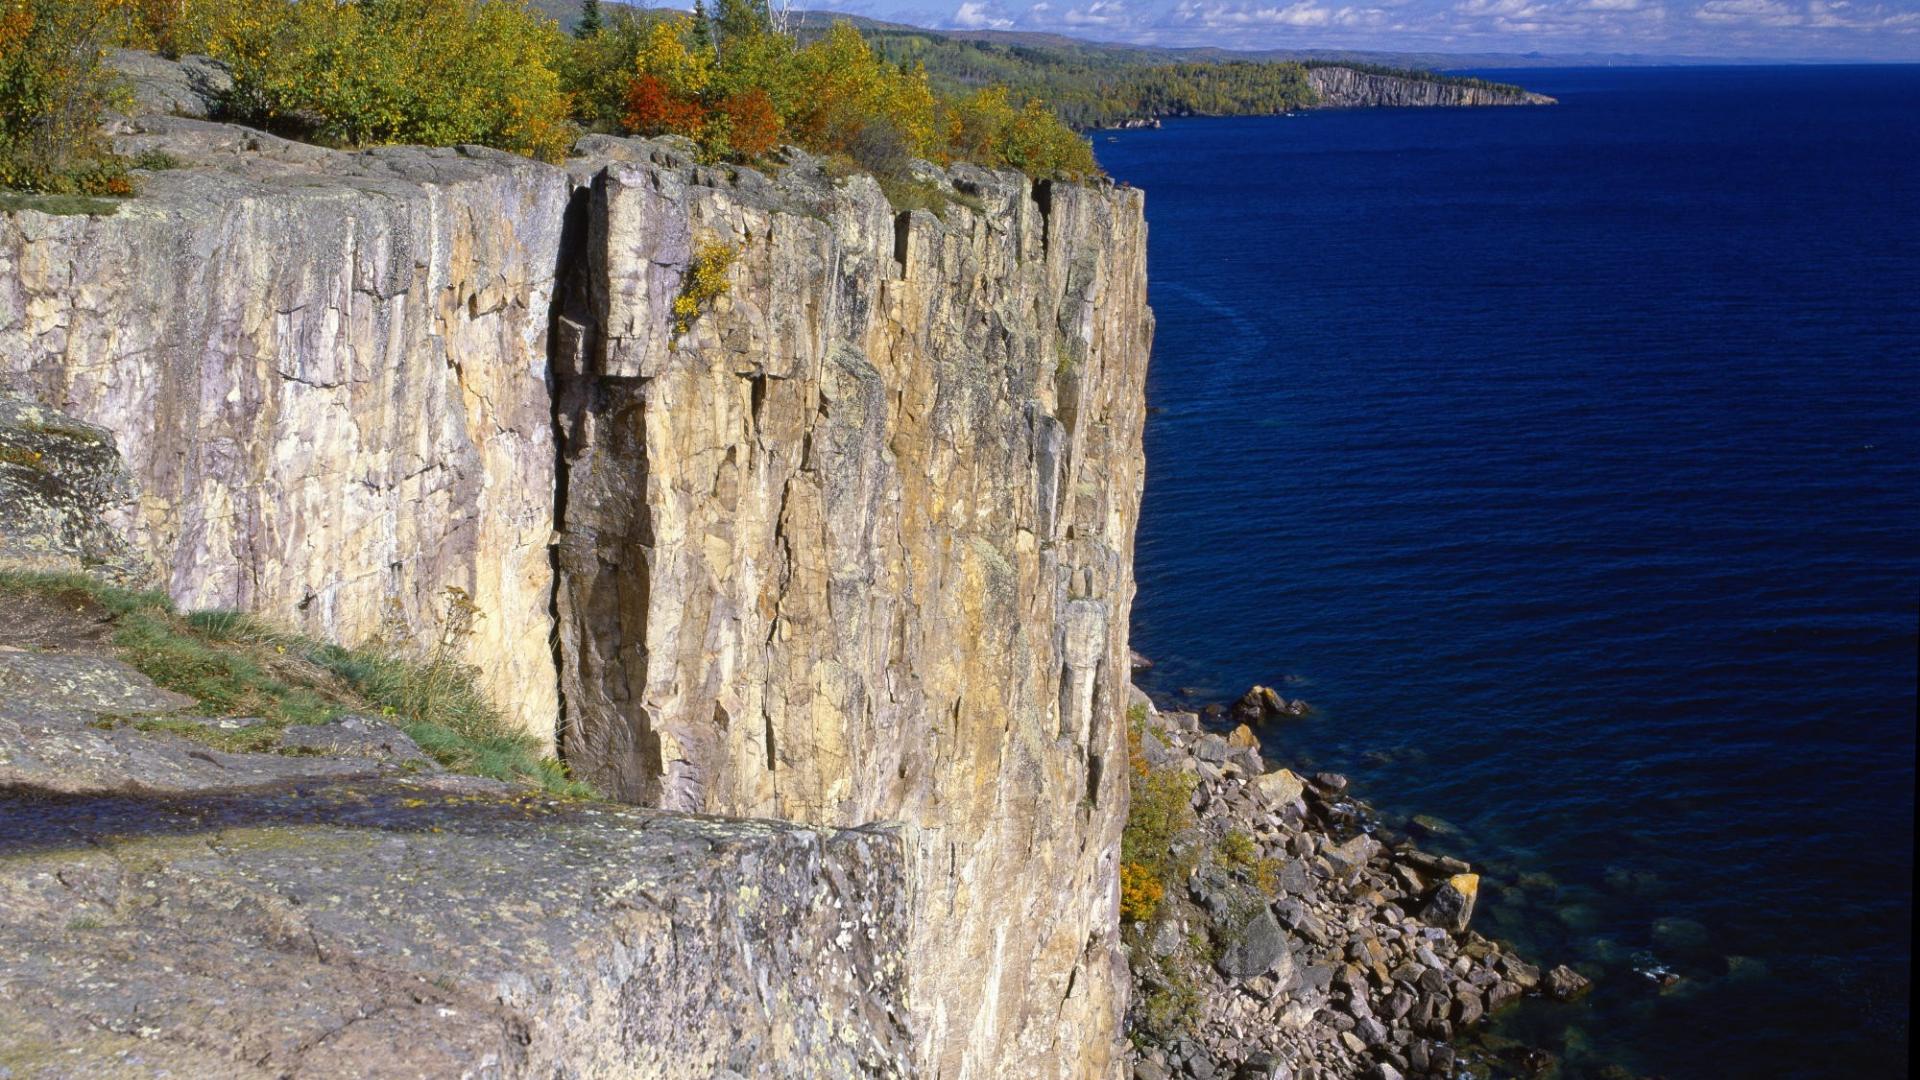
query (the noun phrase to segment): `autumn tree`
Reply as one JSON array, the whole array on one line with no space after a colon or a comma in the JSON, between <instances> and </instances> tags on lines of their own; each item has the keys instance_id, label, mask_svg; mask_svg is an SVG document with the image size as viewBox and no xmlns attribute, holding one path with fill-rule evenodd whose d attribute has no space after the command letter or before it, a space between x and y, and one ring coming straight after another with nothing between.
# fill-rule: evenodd
<instances>
[{"instance_id":1,"label":"autumn tree","mask_svg":"<svg viewBox=\"0 0 1920 1080\"><path fill-rule=\"evenodd\" d=\"M0 187L57 193L126 194L132 192L123 164L112 155L98 131L101 111L114 100L117 87L101 61L122 10L117 5L89 0L0 0Z\"/></svg>"}]
</instances>

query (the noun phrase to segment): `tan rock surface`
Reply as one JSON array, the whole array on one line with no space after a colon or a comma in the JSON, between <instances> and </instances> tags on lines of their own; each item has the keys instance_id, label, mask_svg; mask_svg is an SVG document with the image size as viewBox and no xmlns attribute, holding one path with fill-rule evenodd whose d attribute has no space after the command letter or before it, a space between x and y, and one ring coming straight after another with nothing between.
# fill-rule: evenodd
<instances>
[{"instance_id":1,"label":"tan rock surface","mask_svg":"<svg viewBox=\"0 0 1920 1080\"><path fill-rule=\"evenodd\" d=\"M1115 188L1034 187L1020 177L956 168L957 201L946 214L894 215L870 180L832 186L802 165L775 183L642 161L611 168L595 187L590 245L594 287L571 315L585 330L577 360L562 368L567 491L559 557L567 757L593 781L625 798L677 809L837 824L897 819L918 827L910 865L918 911L911 983L929 1075L1090 1076L1108 1071L1124 995L1116 965L1114 862L1125 803L1124 738L1133 531L1142 480L1143 382L1150 335L1140 194ZM730 291L676 341L667 316L695 247L708 242L737 250Z\"/></svg>"},{"instance_id":2,"label":"tan rock surface","mask_svg":"<svg viewBox=\"0 0 1920 1080\"><path fill-rule=\"evenodd\" d=\"M357 644L393 617L415 633L432 633L449 586L466 590L484 613L470 646L503 703L534 732L550 732L556 710L548 609L553 450L545 379L547 316L570 184L564 171L498 152L401 148L344 155L222 125L154 116L120 139L125 150L160 147L199 167L145 175L143 195L106 217L0 213L0 382L115 435L138 496L111 517L158 568L182 607L244 609L317 636Z\"/></svg>"},{"instance_id":3,"label":"tan rock surface","mask_svg":"<svg viewBox=\"0 0 1920 1080\"><path fill-rule=\"evenodd\" d=\"M623 799L675 809L839 827L899 821L910 941L901 1022L913 1030L913 1072L940 1077L1111 1075L1126 988L1117 948L1115 862L1125 808L1124 743L1132 541L1143 473L1140 436L1149 334L1141 195L1121 188L1049 186L961 167L949 213L896 216L870 179L832 183L804 160L777 179L685 164L663 145L592 139L568 172L485 151L396 149L344 155L197 120L145 117L120 135L124 150L163 147L194 166L148 177L146 194L105 218L0 214L0 382L115 433L138 496L114 512L184 607L242 607L309 633L354 642L393 617L412 635L431 635L445 588L466 589L485 613L468 654L530 731L554 732L575 769ZM697 240L738 248L730 289L675 342L669 314Z\"/></svg>"}]
</instances>

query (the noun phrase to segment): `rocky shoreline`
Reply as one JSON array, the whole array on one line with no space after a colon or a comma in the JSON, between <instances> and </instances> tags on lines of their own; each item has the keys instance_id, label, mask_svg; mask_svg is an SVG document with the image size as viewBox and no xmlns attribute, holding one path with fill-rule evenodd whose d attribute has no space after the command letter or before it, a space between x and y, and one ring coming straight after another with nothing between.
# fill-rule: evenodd
<instances>
[{"instance_id":1,"label":"rocky shoreline","mask_svg":"<svg viewBox=\"0 0 1920 1080\"><path fill-rule=\"evenodd\" d=\"M1181 887L1168 887L1149 916L1129 922L1126 937L1134 988L1128 1026L1137 1052L1131 1064L1134 1079L1317 1080L1454 1076L1464 1067L1519 1076L1543 1072L1554 1066L1553 1055L1516 1044L1480 1045L1473 1032L1485 1018L1529 994L1570 1001L1588 990L1587 980L1564 964L1545 970L1470 928L1480 881L1466 861L1427 852L1378 828L1372 810L1350 792L1347 778L1330 772L1301 776L1262 758L1257 727L1305 714L1308 706L1257 686L1230 709L1163 711L1138 691L1132 710L1134 772L1151 815L1153 791L1190 790L1191 817L1173 845L1187 874Z\"/></svg>"}]
</instances>

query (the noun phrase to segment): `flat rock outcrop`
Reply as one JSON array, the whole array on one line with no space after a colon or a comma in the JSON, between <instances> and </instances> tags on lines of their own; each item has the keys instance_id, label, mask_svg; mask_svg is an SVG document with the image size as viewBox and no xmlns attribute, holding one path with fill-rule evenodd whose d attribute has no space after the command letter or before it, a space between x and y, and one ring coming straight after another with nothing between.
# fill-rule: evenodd
<instances>
[{"instance_id":1,"label":"flat rock outcrop","mask_svg":"<svg viewBox=\"0 0 1920 1080\"><path fill-rule=\"evenodd\" d=\"M897 829L815 830L776 823L687 817L593 802L557 801L497 781L446 773L391 723L355 714L288 726L254 753L218 750L219 735L251 720L196 716L197 700L162 688L114 655L120 646L85 593L64 585L19 586L0 589L0 953L0 1075L10 1078L681 1077L897 1077L912 1073L915 1048L906 993L911 910L903 839Z\"/></svg>"},{"instance_id":2,"label":"flat rock outcrop","mask_svg":"<svg viewBox=\"0 0 1920 1080\"><path fill-rule=\"evenodd\" d=\"M903 981L908 931L900 836L883 830L817 831L770 823L692 819L629 809L555 804L432 777L391 783L341 782L170 797L96 796L76 799L0 789L0 907L0 1071L23 1077L189 1076L194 1077L856 1077L904 1075L911 1066Z\"/></svg>"}]
</instances>

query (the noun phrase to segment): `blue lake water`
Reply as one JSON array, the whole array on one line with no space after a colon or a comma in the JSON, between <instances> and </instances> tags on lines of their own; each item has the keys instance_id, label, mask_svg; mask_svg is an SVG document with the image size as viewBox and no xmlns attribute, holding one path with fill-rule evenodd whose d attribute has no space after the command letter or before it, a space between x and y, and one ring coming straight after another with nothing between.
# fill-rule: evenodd
<instances>
[{"instance_id":1,"label":"blue lake water","mask_svg":"<svg viewBox=\"0 0 1920 1080\"><path fill-rule=\"evenodd\" d=\"M1437 814L1460 834L1428 845L1470 856L1489 876L1475 926L1600 977L1584 1004L1520 1008L1502 1026L1566 1055L1568 1076L1596 1075L1608 1061L1663 1078L1906 1076L1920 555L1920 67L1525 71L1506 76L1563 101L1548 109L1386 110L1182 122L1095 138L1112 175L1146 189L1158 338L1149 382L1148 485L1139 536L1134 645L1157 663L1143 682L1159 695L1229 700L1253 682L1282 683L1318 710L1274 739L1283 758L1342 771L1387 814ZM1657 962L1684 976L1664 991L1634 970Z\"/></svg>"}]
</instances>

